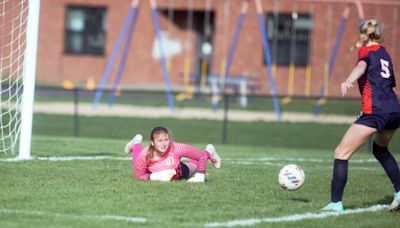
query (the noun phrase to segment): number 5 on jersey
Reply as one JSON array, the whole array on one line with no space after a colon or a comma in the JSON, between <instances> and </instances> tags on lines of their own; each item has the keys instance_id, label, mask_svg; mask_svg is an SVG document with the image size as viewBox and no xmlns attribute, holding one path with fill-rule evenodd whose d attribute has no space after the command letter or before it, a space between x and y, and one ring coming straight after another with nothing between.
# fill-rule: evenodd
<instances>
[{"instance_id":1,"label":"number 5 on jersey","mask_svg":"<svg viewBox=\"0 0 400 228\"><path fill-rule=\"evenodd\" d=\"M392 75L390 75L389 65L389 61L382 59L380 59L381 65L381 76L384 78L388 78Z\"/></svg>"}]
</instances>

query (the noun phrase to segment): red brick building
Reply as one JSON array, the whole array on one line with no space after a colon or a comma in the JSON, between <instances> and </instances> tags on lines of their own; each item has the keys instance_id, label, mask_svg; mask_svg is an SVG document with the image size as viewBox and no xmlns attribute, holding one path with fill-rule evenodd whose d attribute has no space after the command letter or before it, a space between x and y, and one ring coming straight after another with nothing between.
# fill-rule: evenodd
<instances>
[{"instance_id":1,"label":"red brick building","mask_svg":"<svg viewBox=\"0 0 400 228\"><path fill-rule=\"evenodd\" d=\"M302 0L260 0L274 68L277 91L282 95L289 93L318 95L327 73L327 66L335 60L330 78L328 95L335 96L340 95L339 84L350 72L356 61L356 51L349 51L358 39L358 26L362 12L368 18L377 18L384 24L386 37L385 46L391 54L398 76L400 67L400 51L396 50L400 47L399 1L389 0L378 1L360 0L358 5L352 1ZM40 24L38 54L37 81L58 84L66 80L76 83L83 83L92 78L97 83L101 80L133 1L129 0L41 0ZM203 73L219 75L224 74L228 54L234 40L234 36L244 0L157 0L157 12L163 37L163 42L167 43L165 52L168 56L169 75L173 90L182 89L183 74L188 73L200 75ZM164 88L162 65L157 51L156 38L150 0L142 0L138 6L138 13L121 84L124 88ZM263 49L262 36L256 4L258 0L249 0L249 5L232 60L229 74L233 76L250 76L255 77L260 88L257 92L268 94L270 82ZM121 50L107 84L112 85L122 54ZM341 22L344 29L341 37L339 33ZM336 50L336 58L334 58L335 44L341 41ZM352 89L351 94L357 96L358 92ZM203 64L206 58L208 64Z\"/></svg>"}]
</instances>

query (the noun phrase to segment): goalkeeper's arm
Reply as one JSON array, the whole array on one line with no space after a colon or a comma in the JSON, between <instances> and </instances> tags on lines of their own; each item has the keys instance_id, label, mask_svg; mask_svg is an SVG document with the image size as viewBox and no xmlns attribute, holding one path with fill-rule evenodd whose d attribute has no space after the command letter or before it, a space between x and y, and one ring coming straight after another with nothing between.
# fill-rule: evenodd
<instances>
[{"instance_id":1,"label":"goalkeeper's arm","mask_svg":"<svg viewBox=\"0 0 400 228\"><path fill-rule=\"evenodd\" d=\"M160 181L167 182L171 181L172 177L176 174L176 171L173 169L162 170L164 171L155 172L150 174L149 179L153 181Z\"/></svg>"}]
</instances>

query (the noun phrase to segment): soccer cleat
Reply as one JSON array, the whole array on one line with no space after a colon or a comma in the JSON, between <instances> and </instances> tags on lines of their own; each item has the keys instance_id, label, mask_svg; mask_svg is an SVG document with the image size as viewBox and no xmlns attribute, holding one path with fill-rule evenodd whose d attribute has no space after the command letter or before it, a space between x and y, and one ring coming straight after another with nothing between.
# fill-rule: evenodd
<instances>
[{"instance_id":1,"label":"soccer cleat","mask_svg":"<svg viewBox=\"0 0 400 228\"><path fill-rule=\"evenodd\" d=\"M388 211L393 212L400 211L400 191L396 193L395 192L394 199L390 205L389 206Z\"/></svg>"},{"instance_id":2,"label":"soccer cleat","mask_svg":"<svg viewBox=\"0 0 400 228\"><path fill-rule=\"evenodd\" d=\"M334 212L343 213L344 211L343 205L341 201L337 202L332 202L327 205L320 210L323 211L329 211Z\"/></svg>"},{"instance_id":3,"label":"soccer cleat","mask_svg":"<svg viewBox=\"0 0 400 228\"><path fill-rule=\"evenodd\" d=\"M125 153L129 154L129 153L133 152L131 151L134 145L136 144L140 144L142 142L143 136L139 134L135 135L125 146L125 150L124 148Z\"/></svg>"},{"instance_id":4,"label":"soccer cleat","mask_svg":"<svg viewBox=\"0 0 400 228\"><path fill-rule=\"evenodd\" d=\"M215 168L220 168L221 166L221 159L217 153L215 148L212 144L208 144L206 147L206 151L210 153L211 157L212 164L213 164Z\"/></svg>"}]
</instances>

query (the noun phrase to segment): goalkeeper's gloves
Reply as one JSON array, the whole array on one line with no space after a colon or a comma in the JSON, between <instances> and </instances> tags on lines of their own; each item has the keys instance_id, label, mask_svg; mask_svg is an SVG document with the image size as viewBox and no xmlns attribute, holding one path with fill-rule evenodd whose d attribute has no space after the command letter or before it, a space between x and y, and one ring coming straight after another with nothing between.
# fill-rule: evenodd
<instances>
[{"instance_id":1,"label":"goalkeeper's gloves","mask_svg":"<svg viewBox=\"0 0 400 228\"><path fill-rule=\"evenodd\" d=\"M155 172L150 174L150 180L155 181L160 181L167 182L171 181L172 177L176 174L176 171L173 169L162 170L164 171Z\"/></svg>"},{"instance_id":2,"label":"goalkeeper's gloves","mask_svg":"<svg viewBox=\"0 0 400 228\"><path fill-rule=\"evenodd\" d=\"M188 180L187 182L200 183L205 182L205 174L203 173L195 173L195 175L189 179Z\"/></svg>"}]
</instances>

